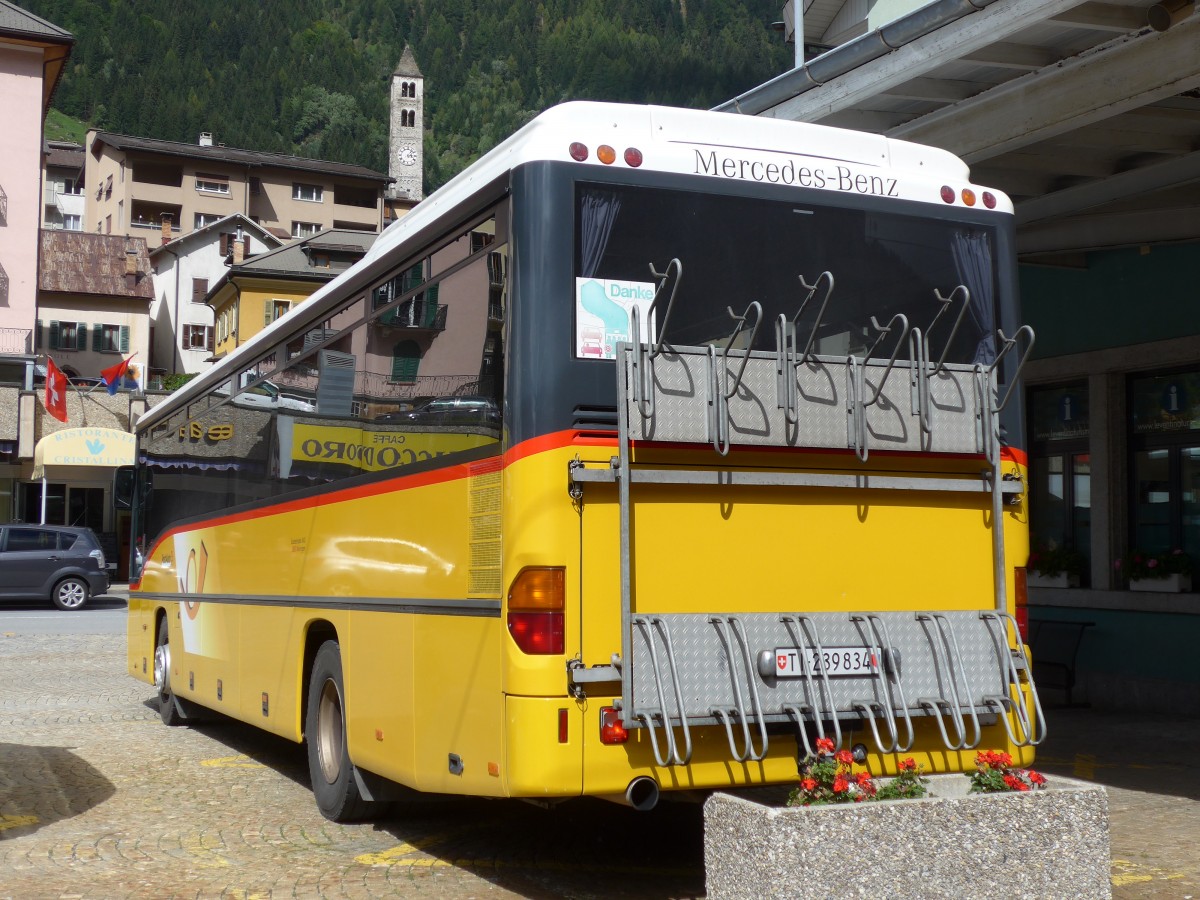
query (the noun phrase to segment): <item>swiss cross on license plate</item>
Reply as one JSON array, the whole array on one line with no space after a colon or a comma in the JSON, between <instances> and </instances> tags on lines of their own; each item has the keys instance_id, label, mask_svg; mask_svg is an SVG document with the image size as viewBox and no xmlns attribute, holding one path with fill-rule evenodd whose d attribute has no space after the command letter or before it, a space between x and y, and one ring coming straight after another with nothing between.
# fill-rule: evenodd
<instances>
[{"instance_id":1,"label":"swiss cross on license plate","mask_svg":"<svg viewBox=\"0 0 1200 900\"><path fill-rule=\"evenodd\" d=\"M850 676L874 675L880 672L881 648L877 647L831 647L816 648L776 648L774 652L775 672L776 677L802 677L807 675Z\"/></svg>"}]
</instances>

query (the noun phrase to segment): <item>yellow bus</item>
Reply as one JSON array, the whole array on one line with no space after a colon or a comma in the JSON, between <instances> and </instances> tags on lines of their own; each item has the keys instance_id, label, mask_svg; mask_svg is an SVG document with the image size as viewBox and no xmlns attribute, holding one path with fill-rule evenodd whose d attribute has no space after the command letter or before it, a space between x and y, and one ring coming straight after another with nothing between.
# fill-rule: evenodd
<instances>
[{"instance_id":1,"label":"yellow bus","mask_svg":"<svg viewBox=\"0 0 1200 900\"><path fill-rule=\"evenodd\" d=\"M542 114L387 229L360 262L147 413L137 424L136 579L129 604L128 671L157 686L163 722L178 725L210 709L306 745L317 806L332 820L363 818L410 791L554 801L590 794L649 809L661 794L789 782L818 737L832 740L879 776L910 756L935 773L971 769L976 749L1003 749L1027 765L1045 731L1018 622L1028 544L1019 370L1034 335L1018 325L1012 205L1003 194L972 184L963 162L939 150L849 131L729 114L616 104L568 103Z\"/></svg>"}]
</instances>

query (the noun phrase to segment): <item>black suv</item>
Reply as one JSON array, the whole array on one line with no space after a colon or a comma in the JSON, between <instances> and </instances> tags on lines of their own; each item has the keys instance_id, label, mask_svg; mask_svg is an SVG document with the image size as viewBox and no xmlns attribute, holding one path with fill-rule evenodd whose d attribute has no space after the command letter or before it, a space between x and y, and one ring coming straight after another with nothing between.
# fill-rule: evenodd
<instances>
[{"instance_id":1,"label":"black suv","mask_svg":"<svg viewBox=\"0 0 1200 900\"><path fill-rule=\"evenodd\" d=\"M58 609L77 610L83 607L92 596L103 594L110 588L104 553L94 532L90 528L21 524L0 525L0 599L49 599Z\"/></svg>"}]
</instances>

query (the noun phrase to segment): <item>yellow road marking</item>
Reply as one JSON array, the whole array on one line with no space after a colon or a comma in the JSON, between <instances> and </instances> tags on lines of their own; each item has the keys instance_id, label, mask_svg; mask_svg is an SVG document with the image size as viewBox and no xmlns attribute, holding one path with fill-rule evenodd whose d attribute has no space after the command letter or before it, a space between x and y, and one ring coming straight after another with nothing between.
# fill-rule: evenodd
<instances>
[{"instance_id":1,"label":"yellow road marking","mask_svg":"<svg viewBox=\"0 0 1200 900\"><path fill-rule=\"evenodd\" d=\"M1170 871L1150 866L1145 866L1125 860L1119 860L1113 859L1112 867L1111 883L1115 886L1121 886L1158 880L1166 881L1173 880L1178 880L1186 877L1184 873Z\"/></svg>"},{"instance_id":2,"label":"yellow road marking","mask_svg":"<svg viewBox=\"0 0 1200 900\"><path fill-rule=\"evenodd\" d=\"M253 760L249 757L244 755L239 755L201 760L200 765L205 767L228 768L266 768L266 766Z\"/></svg>"},{"instance_id":3,"label":"yellow road marking","mask_svg":"<svg viewBox=\"0 0 1200 900\"><path fill-rule=\"evenodd\" d=\"M14 815L0 815L0 831L36 824L40 821L37 816L29 815L20 816Z\"/></svg>"}]
</instances>

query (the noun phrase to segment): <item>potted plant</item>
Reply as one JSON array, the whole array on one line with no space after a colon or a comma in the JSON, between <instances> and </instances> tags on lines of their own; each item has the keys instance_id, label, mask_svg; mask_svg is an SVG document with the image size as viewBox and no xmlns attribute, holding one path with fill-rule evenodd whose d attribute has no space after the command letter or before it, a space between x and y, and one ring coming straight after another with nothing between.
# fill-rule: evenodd
<instances>
[{"instance_id":1,"label":"potted plant","mask_svg":"<svg viewBox=\"0 0 1200 900\"><path fill-rule=\"evenodd\" d=\"M1031 551L1027 565L1027 584L1031 587L1046 587L1055 588L1078 587L1086 564L1086 559L1081 553L1069 548L1055 545L1050 547Z\"/></svg>"},{"instance_id":2,"label":"potted plant","mask_svg":"<svg viewBox=\"0 0 1200 900\"><path fill-rule=\"evenodd\" d=\"M1192 586L1192 566L1190 556L1179 548L1173 550L1155 553L1134 549L1125 557L1117 560L1114 564L1119 576L1128 579L1129 589L1135 591L1179 592L1190 591Z\"/></svg>"},{"instance_id":3,"label":"potted plant","mask_svg":"<svg viewBox=\"0 0 1200 900\"><path fill-rule=\"evenodd\" d=\"M727 900L771 897L892 896L1007 898L1018 896L1111 896L1107 796L1104 787L1057 776L1050 784L1040 773L1018 767L1006 752L979 751L971 773L926 776L913 758L895 758L895 778L879 783L844 750L834 753L832 740L820 739L814 752L799 762L800 780L789 796L766 788L744 794L716 793L704 803L704 850L708 896Z\"/></svg>"}]
</instances>

